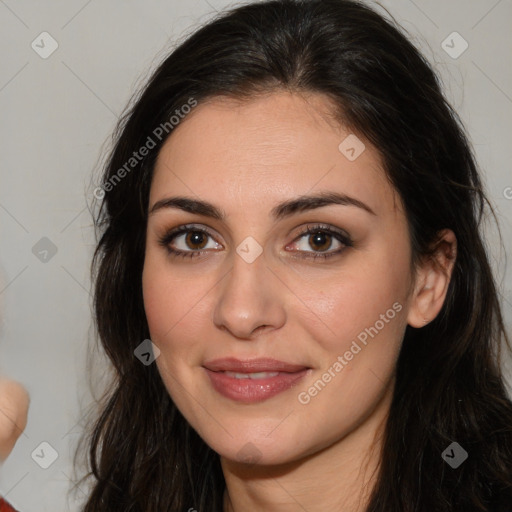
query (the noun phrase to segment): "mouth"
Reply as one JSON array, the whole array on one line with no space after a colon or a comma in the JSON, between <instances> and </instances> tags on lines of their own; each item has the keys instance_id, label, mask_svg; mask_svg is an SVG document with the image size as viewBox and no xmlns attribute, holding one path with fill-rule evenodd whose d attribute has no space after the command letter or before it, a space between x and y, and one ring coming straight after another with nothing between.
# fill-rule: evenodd
<instances>
[{"instance_id":1,"label":"mouth","mask_svg":"<svg viewBox=\"0 0 512 512\"><path fill-rule=\"evenodd\" d=\"M203 366L215 391L225 397L237 402L248 403L254 403L264 401L293 387L308 374L313 370L304 365L290 363L268 358L253 359L244 361L233 358L225 358L206 362Z\"/></svg>"},{"instance_id":2,"label":"mouth","mask_svg":"<svg viewBox=\"0 0 512 512\"><path fill-rule=\"evenodd\" d=\"M232 372L244 374L268 372L293 373L309 368L304 365L290 363L270 358L261 358L246 360L241 360L231 357L204 362L204 367L212 371Z\"/></svg>"},{"instance_id":3,"label":"mouth","mask_svg":"<svg viewBox=\"0 0 512 512\"><path fill-rule=\"evenodd\" d=\"M248 379L259 380L278 376L282 372L266 372L244 373L235 372L227 371L223 371L224 375L234 378L239 379Z\"/></svg>"}]
</instances>

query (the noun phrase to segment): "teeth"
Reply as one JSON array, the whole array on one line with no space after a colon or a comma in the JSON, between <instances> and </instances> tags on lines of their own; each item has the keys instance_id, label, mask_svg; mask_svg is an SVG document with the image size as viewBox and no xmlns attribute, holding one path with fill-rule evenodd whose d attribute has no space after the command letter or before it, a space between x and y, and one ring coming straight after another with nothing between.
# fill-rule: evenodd
<instances>
[{"instance_id":1,"label":"teeth","mask_svg":"<svg viewBox=\"0 0 512 512\"><path fill-rule=\"evenodd\" d=\"M224 373L228 376L239 379L260 379L274 377L280 374L278 372L268 372L246 373L239 373L235 372L225 371Z\"/></svg>"}]
</instances>

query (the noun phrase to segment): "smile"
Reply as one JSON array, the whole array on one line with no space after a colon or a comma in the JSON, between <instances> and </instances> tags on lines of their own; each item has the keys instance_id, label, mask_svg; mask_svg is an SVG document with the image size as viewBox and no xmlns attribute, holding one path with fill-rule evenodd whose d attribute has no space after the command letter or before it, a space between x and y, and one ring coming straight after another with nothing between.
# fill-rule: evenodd
<instances>
[{"instance_id":1,"label":"smile","mask_svg":"<svg viewBox=\"0 0 512 512\"><path fill-rule=\"evenodd\" d=\"M223 396L237 402L246 403L254 403L261 402L277 395L285 391L298 384L306 375L313 370L306 368L296 372L267 372L245 373L226 371L213 371L205 368L210 383L214 390Z\"/></svg>"}]
</instances>

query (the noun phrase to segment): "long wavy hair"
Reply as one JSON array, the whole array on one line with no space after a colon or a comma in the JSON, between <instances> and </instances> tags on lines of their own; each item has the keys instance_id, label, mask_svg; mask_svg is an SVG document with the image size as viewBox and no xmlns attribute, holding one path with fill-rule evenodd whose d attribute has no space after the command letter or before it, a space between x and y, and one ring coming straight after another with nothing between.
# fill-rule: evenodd
<instances>
[{"instance_id":1,"label":"long wavy hair","mask_svg":"<svg viewBox=\"0 0 512 512\"><path fill-rule=\"evenodd\" d=\"M94 218L98 238L91 269L94 286L95 330L113 373L80 444L87 443L88 473L80 480L93 479L83 512L222 511L225 483L218 456L189 425L170 398L155 364L146 366L133 354L136 347L150 336L144 309L141 283L150 185L158 151L173 131L168 120L190 102L222 96L244 99L278 90L321 93L334 102L336 119L374 145L381 154L385 173L405 204L412 250L411 268L434 251L438 233L445 227L455 231L458 252L445 303L439 315L424 328L407 327L396 370L396 387L385 431L378 477L366 512L495 512L512 508L512 408L501 366L503 348L511 350L500 308L500 298L482 233L482 219L496 217L486 196L473 153L461 121L443 95L439 78L396 22L356 0L271 0L239 6L216 16L175 47L128 106L117 127L112 148L102 171L102 189ZM442 452L455 441L469 453L468 459L455 470L442 459ZM132 161L133 153L150 144L155 146ZM155 136L161 126L166 126L165 133Z\"/></svg>"}]
</instances>

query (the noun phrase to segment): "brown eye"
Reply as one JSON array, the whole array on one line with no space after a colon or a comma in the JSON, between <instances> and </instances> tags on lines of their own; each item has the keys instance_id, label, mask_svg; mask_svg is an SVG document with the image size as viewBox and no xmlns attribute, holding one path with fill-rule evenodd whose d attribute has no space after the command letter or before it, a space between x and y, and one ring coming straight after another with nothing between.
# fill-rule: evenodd
<instances>
[{"instance_id":1,"label":"brown eye","mask_svg":"<svg viewBox=\"0 0 512 512\"><path fill-rule=\"evenodd\" d=\"M308 225L295 240L292 245L296 247L294 252L300 253L300 257L305 258L321 258L326 259L330 257L339 255L346 249L353 246L353 242L348 234L323 225ZM338 250L329 250L333 247Z\"/></svg>"},{"instance_id":2,"label":"brown eye","mask_svg":"<svg viewBox=\"0 0 512 512\"><path fill-rule=\"evenodd\" d=\"M211 249L215 250L222 246L215 241L210 233L205 230L196 228L193 226L182 226L171 230L159 239L159 244L166 249L171 256L190 257L190 258L199 256Z\"/></svg>"},{"instance_id":3,"label":"brown eye","mask_svg":"<svg viewBox=\"0 0 512 512\"><path fill-rule=\"evenodd\" d=\"M189 231L185 238L185 242L188 247L192 249L199 250L203 249L207 242L208 235L201 231ZM195 246L199 244L199 247Z\"/></svg>"},{"instance_id":4,"label":"brown eye","mask_svg":"<svg viewBox=\"0 0 512 512\"><path fill-rule=\"evenodd\" d=\"M332 235L324 232L319 231L319 232L309 235L308 241L311 247L317 250L322 252L328 250L332 243Z\"/></svg>"}]
</instances>

